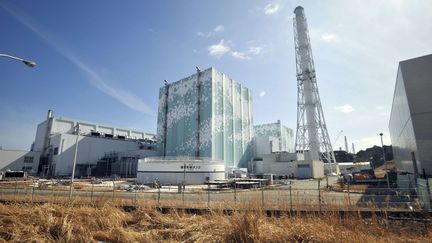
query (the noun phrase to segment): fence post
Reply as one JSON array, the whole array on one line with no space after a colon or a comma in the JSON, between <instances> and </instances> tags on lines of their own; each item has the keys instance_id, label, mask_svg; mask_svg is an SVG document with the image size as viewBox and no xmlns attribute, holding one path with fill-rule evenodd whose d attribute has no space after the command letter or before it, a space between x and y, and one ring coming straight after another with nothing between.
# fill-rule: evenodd
<instances>
[{"instance_id":1,"label":"fence post","mask_svg":"<svg viewBox=\"0 0 432 243\"><path fill-rule=\"evenodd\" d=\"M386 205L387 209L386 209L388 212L389 208L389 203L391 195L390 193L390 189L388 188L387 187L386 194ZM388 175L389 174L385 175L388 176Z\"/></svg>"},{"instance_id":2,"label":"fence post","mask_svg":"<svg viewBox=\"0 0 432 243\"><path fill-rule=\"evenodd\" d=\"M263 182L259 183L261 184L261 191L262 193L261 192L262 196L262 208L264 208L264 189Z\"/></svg>"},{"instance_id":3,"label":"fence post","mask_svg":"<svg viewBox=\"0 0 432 243\"><path fill-rule=\"evenodd\" d=\"M112 180L113 185L112 196L112 200L114 203L115 190L115 186L114 177Z\"/></svg>"},{"instance_id":4,"label":"fence post","mask_svg":"<svg viewBox=\"0 0 432 243\"><path fill-rule=\"evenodd\" d=\"M208 180L208 188L207 190L208 196L207 200L208 204L209 209L210 207L210 184Z\"/></svg>"},{"instance_id":5,"label":"fence post","mask_svg":"<svg viewBox=\"0 0 432 243\"><path fill-rule=\"evenodd\" d=\"M320 184L321 180L318 180L318 193L319 207L319 212L321 213L322 212L321 205L321 197Z\"/></svg>"},{"instance_id":6,"label":"fence post","mask_svg":"<svg viewBox=\"0 0 432 243\"><path fill-rule=\"evenodd\" d=\"M93 202L93 198L94 188L94 181L90 182L92 183L91 192L91 199L90 197L91 204Z\"/></svg>"},{"instance_id":7,"label":"fence post","mask_svg":"<svg viewBox=\"0 0 432 243\"><path fill-rule=\"evenodd\" d=\"M15 180L15 185L14 198L14 202L16 199L17 189L17 185L18 183L16 177Z\"/></svg>"},{"instance_id":8,"label":"fence post","mask_svg":"<svg viewBox=\"0 0 432 243\"><path fill-rule=\"evenodd\" d=\"M34 183L34 179L32 179L32 192L31 201L32 205L34 201L34 185L35 187Z\"/></svg>"},{"instance_id":9,"label":"fence post","mask_svg":"<svg viewBox=\"0 0 432 243\"><path fill-rule=\"evenodd\" d=\"M184 207L185 201L184 195L185 191L185 181L183 181L182 186L182 201Z\"/></svg>"},{"instance_id":10,"label":"fence post","mask_svg":"<svg viewBox=\"0 0 432 243\"><path fill-rule=\"evenodd\" d=\"M350 181L348 181L348 185L347 189L348 197L349 208L351 208L350 192Z\"/></svg>"},{"instance_id":11,"label":"fence post","mask_svg":"<svg viewBox=\"0 0 432 243\"><path fill-rule=\"evenodd\" d=\"M138 203L137 198L137 194L139 187L136 185L134 192L134 197L135 203L137 206Z\"/></svg>"},{"instance_id":12,"label":"fence post","mask_svg":"<svg viewBox=\"0 0 432 243\"><path fill-rule=\"evenodd\" d=\"M52 203L56 202L55 201L54 192L54 183L52 179L51 181L51 189ZM56 185L58 183L57 181Z\"/></svg>"},{"instance_id":13,"label":"fence post","mask_svg":"<svg viewBox=\"0 0 432 243\"><path fill-rule=\"evenodd\" d=\"M160 207L160 196L161 190L160 192L160 187L161 186L157 185L158 186L158 190L157 199L158 207Z\"/></svg>"},{"instance_id":14,"label":"fence post","mask_svg":"<svg viewBox=\"0 0 432 243\"><path fill-rule=\"evenodd\" d=\"M289 191L290 199L290 213L294 212L293 211L292 196L292 182L290 181Z\"/></svg>"},{"instance_id":15,"label":"fence post","mask_svg":"<svg viewBox=\"0 0 432 243\"><path fill-rule=\"evenodd\" d=\"M237 200L237 191L236 186L236 182L234 179L234 201L236 204Z\"/></svg>"}]
</instances>

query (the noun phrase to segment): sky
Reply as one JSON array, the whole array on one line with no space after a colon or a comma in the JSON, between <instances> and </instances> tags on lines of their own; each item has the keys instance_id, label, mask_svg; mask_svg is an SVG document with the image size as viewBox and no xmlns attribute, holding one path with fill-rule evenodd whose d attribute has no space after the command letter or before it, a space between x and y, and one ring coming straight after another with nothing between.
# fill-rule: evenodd
<instances>
[{"instance_id":1,"label":"sky","mask_svg":"<svg viewBox=\"0 0 432 243\"><path fill-rule=\"evenodd\" d=\"M78 1L14 1L0 0L0 52L33 60L38 64L35 68L29 68L15 60L0 57L0 145L5 149L29 149L34 139L37 125L44 120L49 109L53 110L55 116L71 118L156 133L158 93L164 79L173 82L193 74L197 65L203 69L212 66L251 89L253 96L253 113L254 125L278 121L295 130L296 126L297 92L293 28L293 9L299 5L304 7L309 27L318 85L329 135L335 149L345 146L343 136L347 136L349 144L355 143L356 151L380 144L380 132L384 133L384 144L391 144L388 127L397 70L400 61L432 53L432 0L370 0L286 1L232 0L204 1L200 0L118 1L106 0Z\"/></svg>"}]
</instances>

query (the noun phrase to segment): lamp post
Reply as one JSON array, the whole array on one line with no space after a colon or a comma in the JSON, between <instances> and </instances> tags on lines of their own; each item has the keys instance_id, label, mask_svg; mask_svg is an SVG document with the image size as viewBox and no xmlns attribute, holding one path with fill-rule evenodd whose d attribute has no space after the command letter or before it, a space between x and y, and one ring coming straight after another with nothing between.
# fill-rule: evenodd
<instances>
[{"instance_id":1,"label":"lamp post","mask_svg":"<svg viewBox=\"0 0 432 243\"><path fill-rule=\"evenodd\" d=\"M76 127L76 139L74 155L72 170L72 172L70 184L69 196L69 200L71 200L73 193L73 184L75 173L76 162L77 156L78 147L79 133L80 129L79 128L79 124L77 124Z\"/></svg>"},{"instance_id":2,"label":"lamp post","mask_svg":"<svg viewBox=\"0 0 432 243\"><path fill-rule=\"evenodd\" d=\"M384 160L386 175L385 173L386 178L388 190L390 187L389 180L388 169L386 161L384 148L383 141L383 133L378 134L380 135L381 139L382 148L383 158L383 162Z\"/></svg>"},{"instance_id":3,"label":"lamp post","mask_svg":"<svg viewBox=\"0 0 432 243\"><path fill-rule=\"evenodd\" d=\"M1 54L0 52L0 57L4 57L20 61L24 63L25 65L32 68L36 66L36 63L32 61L24 59L10 55L6 54Z\"/></svg>"}]
</instances>

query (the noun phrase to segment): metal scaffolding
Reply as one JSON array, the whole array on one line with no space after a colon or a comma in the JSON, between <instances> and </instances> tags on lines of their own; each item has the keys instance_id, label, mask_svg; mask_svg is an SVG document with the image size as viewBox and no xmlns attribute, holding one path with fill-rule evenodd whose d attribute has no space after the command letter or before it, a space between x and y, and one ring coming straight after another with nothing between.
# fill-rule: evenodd
<instances>
[{"instance_id":1,"label":"metal scaffolding","mask_svg":"<svg viewBox=\"0 0 432 243\"><path fill-rule=\"evenodd\" d=\"M332 147L326 126L318 90L312 53L307 23L303 7L299 6L294 10L295 17L293 18L295 46L296 64L298 91L297 126L295 147L297 152L305 153L305 159L318 160L332 163L336 162Z\"/></svg>"}]
</instances>

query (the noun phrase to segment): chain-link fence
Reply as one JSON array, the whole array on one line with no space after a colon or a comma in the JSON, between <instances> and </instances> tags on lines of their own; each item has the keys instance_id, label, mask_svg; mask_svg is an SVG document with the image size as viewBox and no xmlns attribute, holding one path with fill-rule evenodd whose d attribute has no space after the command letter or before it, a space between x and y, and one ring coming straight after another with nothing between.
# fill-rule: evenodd
<instances>
[{"instance_id":1,"label":"chain-link fence","mask_svg":"<svg viewBox=\"0 0 432 243\"><path fill-rule=\"evenodd\" d=\"M211 208L232 208L236 207L249 208L260 208L297 211L302 210L315 210L319 211L336 210L395 210L414 211L429 210L431 205L430 196L430 191L426 180L419 179L418 187L406 187L390 188L380 185L370 185L335 183L328 186L326 180L318 181L288 181L279 185L258 185L251 188L244 188L234 183L234 187L221 188L216 185L206 185L186 186L184 191L181 186L165 186L153 188L143 185L138 185L133 182L101 180L93 181L78 181L74 183L72 198L69 193L70 185L69 180L27 180L23 181L15 180L0 182L0 198L3 202L60 203L96 203L111 202L124 205L144 205L166 207Z\"/></svg>"}]
</instances>

